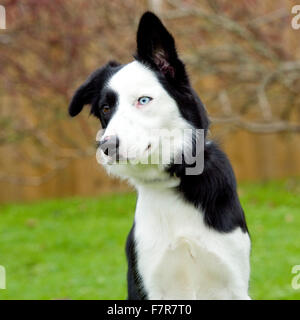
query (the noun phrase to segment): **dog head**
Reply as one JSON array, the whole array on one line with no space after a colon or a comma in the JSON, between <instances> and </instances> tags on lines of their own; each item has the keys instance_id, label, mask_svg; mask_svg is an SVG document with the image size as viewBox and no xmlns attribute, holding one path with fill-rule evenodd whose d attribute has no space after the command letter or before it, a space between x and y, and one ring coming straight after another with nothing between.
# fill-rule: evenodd
<instances>
[{"instance_id":1,"label":"dog head","mask_svg":"<svg viewBox=\"0 0 300 320\"><path fill-rule=\"evenodd\" d=\"M99 145L100 156L107 169L114 174L139 180L156 179L165 167L161 162L149 164L149 157L158 159L161 148L162 140L171 138L172 142L171 161L178 154L182 153L184 141L182 130L195 128L207 130L209 123L205 110L200 100L191 87L184 65L178 56L173 37L153 13L147 12L141 18L137 33L137 50L133 62L123 65L113 61L92 73L76 92L69 106L69 112L71 116L76 116L82 110L85 105L91 105L91 113L100 120L103 130ZM109 161L113 159L118 161Z\"/></svg>"}]
</instances>

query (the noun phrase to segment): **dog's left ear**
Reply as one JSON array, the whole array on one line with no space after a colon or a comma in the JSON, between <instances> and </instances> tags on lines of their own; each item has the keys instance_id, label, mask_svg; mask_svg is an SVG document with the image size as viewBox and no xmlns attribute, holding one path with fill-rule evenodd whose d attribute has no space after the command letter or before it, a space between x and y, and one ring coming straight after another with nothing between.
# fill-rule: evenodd
<instances>
[{"instance_id":1,"label":"dog's left ear","mask_svg":"<svg viewBox=\"0 0 300 320\"><path fill-rule=\"evenodd\" d=\"M170 79L181 78L180 80L185 80L186 76L184 66L178 57L175 46L175 42L171 34L170 34L156 15L150 12L145 12L141 18L137 33L137 60L147 64L159 71Z\"/></svg>"}]
</instances>

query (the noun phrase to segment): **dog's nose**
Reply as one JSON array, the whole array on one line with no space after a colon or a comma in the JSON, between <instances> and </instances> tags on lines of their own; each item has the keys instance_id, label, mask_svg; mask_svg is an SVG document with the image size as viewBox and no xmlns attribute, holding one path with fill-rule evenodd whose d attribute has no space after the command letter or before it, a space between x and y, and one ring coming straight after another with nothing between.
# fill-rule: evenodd
<instances>
[{"instance_id":1,"label":"dog's nose","mask_svg":"<svg viewBox=\"0 0 300 320\"><path fill-rule=\"evenodd\" d=\"M115 156L118 150L119 146L119 138L115 135L113 136L107 136L102 140L100 140L99 145L100 149L104 152L105 155L113 157L114 156Z\"/></svg>"}]
</instances>

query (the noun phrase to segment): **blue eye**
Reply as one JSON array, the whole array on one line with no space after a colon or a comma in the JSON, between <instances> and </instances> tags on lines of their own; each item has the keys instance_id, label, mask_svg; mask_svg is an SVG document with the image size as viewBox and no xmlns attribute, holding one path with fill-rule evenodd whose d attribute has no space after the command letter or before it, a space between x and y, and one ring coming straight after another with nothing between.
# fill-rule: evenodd
<instances>
[{"instance_id":1,"label":"blue eye","mask_svg":"<svg viewBox=\"0 0 300 320\"><path fill-rule=\"evenodd\" d=\"M149 103L152 99L151 97L143 96L144 97L140 97L138 100L139 104L144 105Z\"/></svg>"}]
</instances>

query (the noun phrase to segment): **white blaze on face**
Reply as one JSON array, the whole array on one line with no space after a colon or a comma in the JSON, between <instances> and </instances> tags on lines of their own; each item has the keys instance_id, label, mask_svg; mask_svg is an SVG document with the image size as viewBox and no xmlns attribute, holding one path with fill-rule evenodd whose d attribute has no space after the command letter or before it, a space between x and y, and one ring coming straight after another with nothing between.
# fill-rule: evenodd
<instances>
[{"instance_id":1,"label":"white blaze on face","mask_svg":"<svg viewBox=\"0 0 300 320\"><path fill-rule=\"evenodd\" d=\"M156 77L155 73L141 63L134 61L124 67L109 80L107 87L113 90L118 95L118 101L116 109L105 131L104 136L117 135L120 141L119 150L120 156L142 162L144 158L148 158L150 154L157 152L160 138L159 134L153 134L153 132L159 133L159 130L173 130L178 133L190 127L186 120L181 116L175 101L163 87ZM149 97L153 100L144 105L138 105L138 99L142 97ZM182 147L182 139L181 134L177 137L173 137L179 149Z\"/></svg>"}]
</instances>

